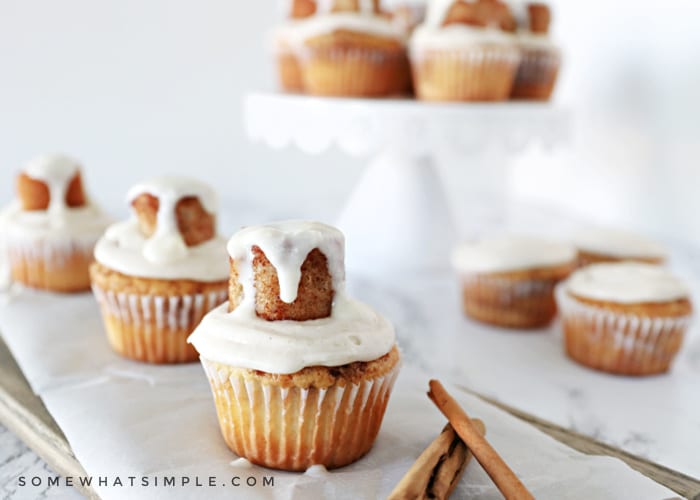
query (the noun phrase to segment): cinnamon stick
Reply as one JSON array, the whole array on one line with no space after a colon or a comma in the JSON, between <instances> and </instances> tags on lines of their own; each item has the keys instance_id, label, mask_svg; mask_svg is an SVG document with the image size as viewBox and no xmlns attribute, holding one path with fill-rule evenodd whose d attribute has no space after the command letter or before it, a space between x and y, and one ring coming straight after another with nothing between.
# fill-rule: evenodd
<instances>
[{"instance_id":1,"label":"cinnamon stick","mask_svg":"<svg viewBox=\"0 0 700 500\"><path fill-rule=\"evenodd\" d=\"M454 430L451 425L447 424L440 435L426 448L389 496L388 500L447 499L456 487L466 467L472 456L471 452ZM482 421L474 420L473 422L478 431L484 434L486 430Z\"/></svg>"},{"instance_id":2,"label":"cinnamon stick","mask_svg":"<svg viewBox=\"0 0 700 500\"><path fill-rule=\"evenodd\" d=\"M449 421L455 431L462 439L472 452L474 456L494 482L506 500L534 500L533 496L478 430L471 419L445 389L439 381L431 380L428 395Z\"/></svg>"}]
</instances>

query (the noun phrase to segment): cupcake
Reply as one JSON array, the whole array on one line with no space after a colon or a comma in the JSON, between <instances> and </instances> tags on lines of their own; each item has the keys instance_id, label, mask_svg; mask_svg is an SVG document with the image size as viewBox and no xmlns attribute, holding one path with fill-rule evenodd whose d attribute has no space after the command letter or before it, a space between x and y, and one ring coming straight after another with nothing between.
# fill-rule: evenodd
<instances>
[{"instance_id":1,"label":"cupcake","mask_svg":"<svg viewBox=\"0 0 700 500\"><path fill-rule=\"evenodd\" d=\"M628 260L660 265L664 263L667 257L666 250L658 243L635 233L614 229L595 228L582 231L575 235L573 243L578 249L579 266L583 266L594 263L624 261Z\"/></svg>"},{"instance_id":2,"label":"cupcake","mask_svg":"<svg viewBox=\"0 0 700 500\"><path fill-rule=\"evenodd\" d=\"M233 236L228 244L231 271L228 301L208 314L189 339L196 348L211 385L222 434L231 450L254 463L276 469L302 471L315 464L334 469L356 461L370 450L378 433L392 387L399 370L400 358L392 325L368 306L350 298L344 291L344 237L338 229L316 222L288 221L272 224L245 228Z\"/></svg>"},{"instance_id":3,"label":"cupcake","mask_svg":"<svg viewBox=\"0 0 700 500\"><path fill-rule=\"evenodd\" d=\"M93 247L110 220L89 200L84 190L80 166L77 161L62 155L48 155L36 158L25 166L16 179L17 201L3 213L1 227L4 250L8 260L12 281L34 288L58 292L79 292L89 290L90 284L88 269L93 259Z\"/></svg>"},{"instance_id":4,"label":"cupcake","mask_svg":"<svg viewBox=\"0 0 700 500\"><path fill-rule=\"evenodd\" d=\"M659 266L633 262L593 264L577 271L557 289L557 300L561 310L566 352L571 359L583 365L598 370L623 375L648 375L667 372L680 347L691 318L692 308L688 290L683 282Z\"/></svg>"},{"instance_id":5,"label":"cupcake","mask_svg":"<svg viewBox=\"0 0 700 500\"><path fill-rule=\"evenodd\" d=\"M432 0L428 5L426 21L416 29L411 38L409 50L415 91L419 99L434 101L500 101L509 99L520 57L519 52L514 40L515 21L508 7L498 0L477 0L472 2L448 0Z\"/></svg>"},{"instance_id":6,"label":"cupcake","mask_svg":"<svg viewBox=\"0 0 700 500\"><path fill-rule=\"evenodd\" d=\"M273 35L273 45L280 85L283 91L300 93L304 91L302 74L298 56L293 44L295 31L305 18L313 15L316 11L316 2L312 0L284 0L285 11L284 15L285 19L284 23L276 28Z\"/></svg>"},{"instance_id":7,"label":"cupcake","mask_svg":"<svg viewBox=\"0 0 700 500\"><path fill-rule=\"evenodd\" d=\"M226 241L216 234L217 196L210 187L193 179L177 177L161 177L136 185L128 192L128 200L133 210L133 218L110 226L95 247L95 262L90 269L93 291L99 303L109 342L116 352L131 359L153 363L179 363L196 361L199 355L187 342L188 336L206 313L226 300L228 272L226 261Z\"/></svg>"},{"instance_id":8,"label":"cupcake","mask_svg":"<svg viewBox=\"0 0 700 500\"><path fill-rule=\"evenodd\" d=\"M511 95L514 98L541 100L549 100L555 86L561 62L561 55L559 50L551 41L548 35L551 17L550 9L547 5L540 3L526 3L523 19L519 19L519 29L517 37L517 45L520 50L521 57Z\"/></svg>"},{"instance_id":9,"label":"cupcake","mask_svg":"<svg viewBox=\"0 0 700 500\"><path fill-rule=\"evenodd\" d=\"M326 96L379 97L406 93L410 86L410 74L405 45L406 32L388 17L379 11L378 0L331 0L318 3L316 13L302 21L294 30L294 43L301 65L304 89L308 94Z\"/></svg>"},{"instance_id":10,"label":"cupcake","mask_svg":"<svg viewBox=\"0 0 700 500\"><path fill-rule=\"evenodd\" d=\"M570 275L576 264L576 253L574 248L567 245L531 237L517 236L507 236L462 244L453 252L453 264L462 279L462 303L465 314L478 321L499 326L514 328L536 328L548 325L555 316L557 310L554 295L555 286Z\"/></svg>"}]
</instances>

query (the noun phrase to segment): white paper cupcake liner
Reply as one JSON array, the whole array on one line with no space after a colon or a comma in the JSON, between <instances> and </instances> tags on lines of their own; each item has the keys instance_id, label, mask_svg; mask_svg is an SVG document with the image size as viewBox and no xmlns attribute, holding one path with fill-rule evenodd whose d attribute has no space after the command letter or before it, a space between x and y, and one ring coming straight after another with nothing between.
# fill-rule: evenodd
<instances>
[{"instance_id":1,"label":"white paper cupcake liner","mask_svg":"<svg viewBox=\"0 0 700 500\"><path fill-rule=\"evenodd\" d=\"M229 447L237 454L255 463L269 467L288 470L304 470L313 465L323 465L330 469L346 465L360 458L370 449L378 433L391 390L400 370L400 361L385 375L356 384L334 385L326 389L292 387L288 388L266 384L259 379L246 378L240 370L232 371L225 366L202 359L202 364L212 387L222 434Z\"/></svg>"},{"instance_id":2,"label":"white paper cupcake liner","mask_svg":"<svg viewBox=\"0 0 700 500\"><path fill-rule=\"evenodd\" d=\"M412 48L411 57L414 87L418 98L427 100L450 101L501 101L509 98L520 59L520 51L514 46L498 44L494 45L476 45L455 49Z\"/></svg>"},{"instance_id":3,"label":"white paper cupcake liner","mask_svg":"<svg viewBox=\"0 0 700 500\"><path fill-rule=\"evenodd\" d=\"M187 338L207 312L226 301L228 292L223 286L221 290L202 294L174 296L160 296L123 293L103 289L93 284L93 291L101 308L110 344L118 352L133 359L156 363L170 363L196 361L198 356L194 348L187 343Z\"/></svg>"},{"instance_id":4,"label":"white paper cupcake liner","mask_svg":"<svg viewBox=\"0 0 700 500\"><path fill-rule=\"evenodd\" d=\"M355 47L351 48L316 48L304 46L297 50L302 72L304 90L311 94L345 96L382 96L406 93L410 87L410 72L406 52L390 53L383 49Z\"/></svg>"},{"instance_id":5,"label":"white paper cupcake liner","mask_svg":"<svg viewBox=\"0 0 700 500\"><path fill-rule=\"evenodd\" d=\"M652 374L666 371L681 346L684 335L691 323L692 315L676 317L650 317L633 314L623 314L583 303L570 295L566 290L565 284L560 284L556 290L556 299L561 312L567 353L575 360L587 366L609 372L625 374Z\"/></svg>"}]
</instances>

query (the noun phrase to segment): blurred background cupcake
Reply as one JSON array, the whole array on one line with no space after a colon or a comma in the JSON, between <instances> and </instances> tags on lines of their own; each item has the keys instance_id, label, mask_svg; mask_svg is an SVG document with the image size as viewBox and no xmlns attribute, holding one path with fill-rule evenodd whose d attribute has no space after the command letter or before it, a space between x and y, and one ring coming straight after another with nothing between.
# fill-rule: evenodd
<instances>
[{"instance_id":1,"label":"blurred background cupcake","mask_svg":"<svg viewBox=\"0 0 700 500\"><path fill-rule=\"evenodd\" d=\"M511 97L521 99L549 100L555 87L561 63L561 57L560 50L550 41L549 34L551 18L551 11L548 5L540 3L519 4L517 19L518 24L517 43L521 57L512 91Z\"/></svg>"},{"instance_id":2,"label":"blurred background cupcake","mask_svg":"<svg viewBox=\"0 0 700 500\"><path fill-rule=\"evenodd\" d=\"M426 21L414 31L410 43L410 54L415 92L419 99L441 101L501 101L510 97L520 57L515 41L516 22L508 6L497 0L454 1L450 0L431 0L428 4Z\"/></svg>"},{"instance_id":3,"label":"blurred background cupcake","mask_svg":"<svg viewBox=\"0 0 700 500\"><path fill-rule=\"evenodd\" d=\"M391 16L381 12L378 0L363 1L357 0L320 0L316 3L314 13L289 31L289 39L300 61L304 90L311 95L377 97L406 93L410 85L410 74L405 45L406 33L399 23L392 22Z\"/></svg>"},{"instance_id":4,"label":"blurred background cupcake","mask_svg":"<svg viewBox=\"0 0 700 500\"><path fill-rule=\"evenodd\" d=\"M561 310L566 352L570 358L587 367L611 373L629 375L648 375L667 372L680 348L691 318L692 310L689 290L683 281L661 267L637 262L595 264L579 269L557 289L557 300Z\"/></svg>"},{"instance_id":5,"label":"blurred background cupcake","mask_svg":"<svg viewBox=\"0 0 700 500\"><path fill-rule=\"evenodd\" d=\"M285 0L282 2L284 22L276 27L273 33L273 47L280 87L283 91L301 93L304 88L299 58L294 43L295 30L299 28L302 20L311 16L316 12L316 0Z\"/></svg>"},{"instance_id":6,"label":"blurred background cupcake","mask_svg":"<svg viewBox=\"0 0 700 500\"><path fill-rule=\"evenodd\" d=\"M46 155L34 159L23 168L16 181L17 201L4 212L0 227L12 280L30 287L59 292L78 292L90 289L88 268L93 259L93 247L110 221L89 198L85 192L79 163L74 159L61 155Z\"/></svg>"},{"instance_id":7,"label":"blurred background cupcake","mask_svg":"<svg viewBox=\"0 0 700 500\"><path fill-rule=\"evenodd\" d=\"M128 200L133 210L133 218L110 226L95 248L95 261L90 270L94 293L99 303L109 342L117 353L135 360L154 363L177 363L195 361L199 356L186 340L205 313L226 300L228 274L225 241L216 234L217 195L209 186L194 179L183 177L160 177L136 185L128 192Z\"/></svg>"},{"instance_id":8,"label":"blurred background cupcake","mask_svg":"<svg viewBox=\"0 0 700 500\"><path fill-rule=\"evenodd\" d=\"M554 295L555 286L570 275L576 265L576 253L574 248L565 244L528 236L503 236L462 244L453 251L452 261L462 283L462 303L465 314L478 321L499 326L515 328L533 328L547 326L554 318L557 311Z\"/></svg>"}]
</instances>

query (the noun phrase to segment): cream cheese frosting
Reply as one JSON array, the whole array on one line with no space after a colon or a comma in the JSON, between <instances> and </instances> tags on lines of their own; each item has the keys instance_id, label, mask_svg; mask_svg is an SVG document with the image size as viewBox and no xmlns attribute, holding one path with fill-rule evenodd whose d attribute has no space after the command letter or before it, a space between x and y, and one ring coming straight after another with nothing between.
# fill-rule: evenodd
<instances>
[{"instance_id":1,"label":"cream cheese frosting","mask_svg":"<svg viewBox=\"0 0 700 500\"><path fill-rule=\"evenodd\" d=\"M358 361L369 361L377 359L389 352L395 343L395 335L393 327L387 320L366 305L340 294L334 301L331 317L306 321L267 321L240 307L229 313L227 303L218 307L206 315L189 339L203 358L224 364L273 373L287 374L296 372L308 366L339 366Z\"/></svg>"},{"instance_id":2,"label":"cream cheese frosting","mask_svg":"<svg viewBox=\"0 0 700 500\"><path fill-rule=\"evenodd\" d=\"M452 257L453 266L460 272L474 273L503 272L562 265L574 262L576 255L575 247L565 244L528 236L501 236L459 245L454 251Z\"/></svg>"},{"instance_id":3,"label":"cream cheese frosting","mask_svg":"<svg viewBox=\"0 0 700 500\"><path fill-rule=\"evenodd\" d=\"M637 234L621 230L605 228L592 228L580 232L574 236L573 242L580 250L597 254L609 255L618 258L643 258L664 259L667 254L662 245Z\"/></svg>"},{"instance_id":4,"label":"cream cheese frosting","mask_svg":"<svg viewBox=\"0 0 700 500\"><path fill-rule=\"evenodd\" d=\"M371 361L389 353L395 342L395 334L392 324L368 306L349 297L345 294L344 236L338 229L318 222L293 220L245 228L234 235L228 242L228 253L236 263L239 279L243 287L243 301L229 314L227 303L215 309L206 316L188 340L205 359L230 365L276 373L293 373L309 366L339 366L358 361ZM255 310L255 289L252 262L252 246L260 248L277 271L281 300L290 303L296 299L302 266L309 252L317 247L326 257L335 292L331 315L327 318L305 321L268 321L257 316Z\"/></svg>"},{"instance_id":5,"label":"cream cheese frosting","mask_svg":"<svg viewBox=\"0 0 700 500\"><path fill-rule=\"evenodd\" d=\"M126 194L129 203L142 194L147 193L159 199L156 232L149 237L145 237L140 230L135 215L129 220L111 225L95 247L95 257L98 262L121 273L145 278L164 279L186 279L207 282L226 280L229 274L225 240L219 236L195 246L188 247L177 227L176 206L181 199L188 197L196 197L206 211L212 214L216 213L218 202L216 193L207 185L194 179L183 177L159 177L136 185Z\"/></svg>"},{"instance_id":6,"label":"cream cheese frosting","mask_svg":"<svg viewBox=\"0 0 700 500\"><path fill-rule=\"evenodd\" d=\"M568 292L578 297L596 300L626 304L630 303L654 303L672 301L689 297L690 292L686 285L678 278L660 266L633 262L624 262L620 263L604 263L587 266L573 273L563 285Z\"/></svg>"}]
</instances>

